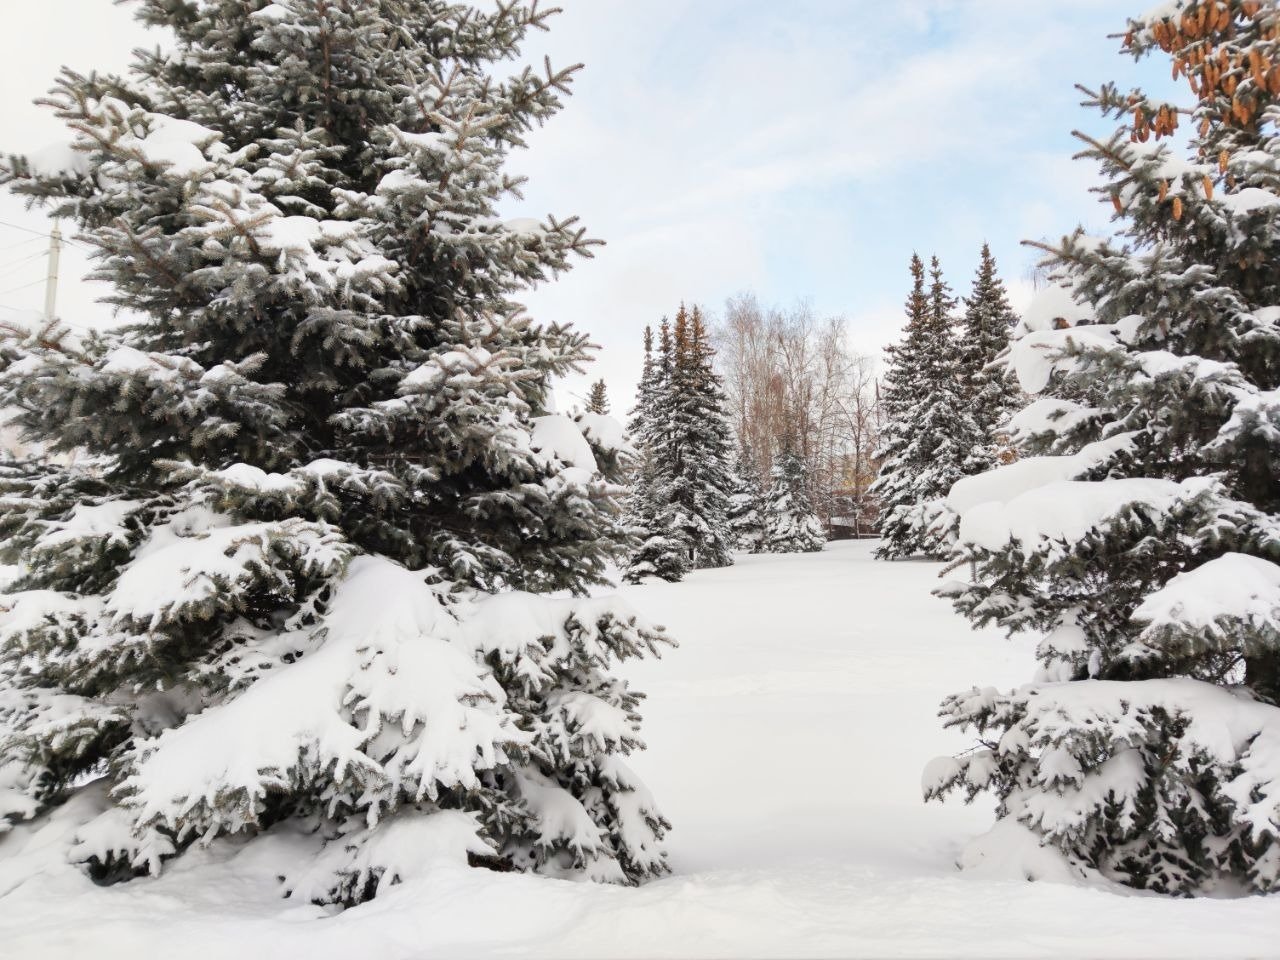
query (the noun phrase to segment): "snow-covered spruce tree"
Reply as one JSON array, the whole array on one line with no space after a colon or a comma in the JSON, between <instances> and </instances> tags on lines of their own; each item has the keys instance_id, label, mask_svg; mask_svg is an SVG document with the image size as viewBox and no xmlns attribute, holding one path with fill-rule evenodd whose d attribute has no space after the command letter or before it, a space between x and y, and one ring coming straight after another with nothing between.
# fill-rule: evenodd
<instances>
[{"instance_id":1,"label":"snow-covered spruce tree","mask_svg":"<svg viewBox=\"0 0 1280 960\"><path fill-rule=\"evenodd\" d=\"M732 563L733 538L728 525L729 501L733 487L730 459L731 431L724 413L725 399L720 380L711 363L714 355L700 309L687 310L682 304L673 327L664 319L661 327L657 360L652 359L651 337L646 330L646 364L632 421L633 440L644 466L633 486L629 513L637 543L627 561L625 579L635 583L651 575L677 582L690 569L726 566Z\"/></svg>"},{"instance_id":2,"label":"snow-covered spruce tree","mask_svg":"<svg viewBox=\"0 0 1280 960\"><path fill-rule=\"evenodd\" d=\"M1105 141L1077 134L1104 177L1098 192L1116 208L1116 232L1099 240L1077 232L1046 251L1057 283L1075 300L1075 309L1047 311L1033 304L1011 351L1022 387L1042 397L1014 418L1014 434L1030 457L955 485L947 503L960 517L962 556L976 567L976 580L943 588L971 621L1042 633L1039 681L1005 695L991 688L954 695L942 707L947 724L980 732L981 747L961 758L937 760L925 774L926 796L994 791L1000 822L990 837L1021 838L1058 850L1075 871L1161 892L1275 891L1280 885L1280 425L1280 12L1275 2L1164 3L1144 19L1131 21L1126 47L1138 59L1163 49L1194 90L1193 102L1180 107L1105 84L1086 101L1120 124ZM1188 116L1193 126L1185 154L1171 136ZM981 858L994 840L987 839L970 853Z\"/></svg>"},{"instance_id":3,"label":"snow-covered spruce tree","mask_svg":"<svg viewBox=\"0 0 1280 960\"><path fill-rule=\"evenodd\" d=\"M819 552L824 548L826 537L821 521L814 510L808 490L807 467L803 458L797 454L791 444L784 444L782 451L776 459L771 474L771 483L763 505L764 523L761 547L762 552L775 553Z\"/></svg>"},{"instance_id":4,"label":"snow-covered spruce tree","mask_svg":"<svg viewBox=\"0 0 1280 960\"><path fill-rule=\"evenodd\" d=\"M615 660L655 651L665 638L614 600L550 600L515 591L586 591L620 542L621 427L593 414L574 421L547 413L550 381L586 359L586 339L565 326L533 324L512 297L591 249L573 220L500 220L495 206L520 186L502 167L529 129L557 113L574 70L489 75L488 65L517 57L523 37L548 19L533 3L505 3L489 13L441 0L317 3L310 0L141 0L139 18L174 33L167 51L140 54L127 78L64 73L48 101L72 132L79 161L55 172L13 158L0 171L8 187L78 225L116 302L138 319L123 330L76 342L65 330L11 331L0 376L0 406L18 409L17 424L48 449L86 453L74 466L47 465L5 481L0 528L25 572L0 605L0 765L8 826L44 812L70 819L71 857L101 880L123 879L225 834L303 829L316 856L278 865L288 892L317 901L355 903L447 856L626 883L664 872L664 818L620 757L638 745L637 695L609 672Z\"/></svg>"},{"instance_id":5,"label":"snow-covered spruce tree","mask_svg":"<svg viewBox=\"0 0 1280 960\"><path fill-rule=\"evenodd\" d=\"M602 378L592 383L588 397L587 406L587 412L598 415L608 415L610 411L606 385Z\"/></svg>"},{"instance_id":6,"label":"snow-covered spruce tree","mask_svg":"<svg viewBox=\"0 0 1280 960\"><path fill-rule=\"evenodd\" d=\"M714 354L700 308L687 309L682 305L674 323L672 372L666 386L668 397L656 407L669 418L660 430L663 439L657 447L659 471L663 476L665 495L674 508L674 533L682 542L692 568L697 569L731 566L733 544L728 525L729 501L733 486L731 461L732 449L731 430L725 412L725 395L712 363Z\"/></svg>"},{"instance_id":7,"label":"snow-covered spruce tree","mask_svg":"<svg viewBox=\"0 0 1280 960\"><path fill-rule=\"evenodd\" d=\"M965 313L960 341L961 364L967 411L976 432L964 464L966 474L979 473L1005 462L1012 455L1006 429L1007 421L1021 406L1022 394L1014 376L1005 365L995 362L1008 347L1010 335L1018 319L1009 303L1004 283L998 275L995 261L988 244L984 243L971 295L965 301Z\"/></svg>"},{"instance_id":8,"label":"snow-covered spruce tree","mask_svg":"<svg viewBox=\"0 0 1280 960\"><path fill-rule=\"evenodd\" d=\"M628 425L631 446L636 450L637 463L632 473L625 522L634 542L624 563L624 580L636 584L651 576L678 583L689 569L689 557L679 537L675 535L676 516L669 489L670 470L669 463L670 384L674 360L674 346L669 322L665 317L661 323L658 350L654 357L652 329L646 326L644 337L644 360L636 401Z\"/></svg>"},{"instance_id":9,"label":"snow-covered spruce tree","mask_svg":"<svg viewBox=\"0 0 1280 960\"><path fill-rule=\"evenodd\" d=\"M643 355L642 370L637 386L636 401L629 414L626 428L628 442L634 453L628 472L628 492L624 522L629 531L638 539L652 523L650 515L653 504L654 466L648 440L652 426L652 406L654 401L659 359L654 356L653 330L646 325L643 335Z\"/></svg>"},{"instance_id":10,"label":"snow-covered spruce tree","mask_svg":"<svg viewBox=\"0 0 1280 960\"><path fill-rule=\"evenodd\" d=\"M881 396L884 412L882 443L876 455L881 461L880 473L871 490L882 506L878 558L892 559L916 556L940 556L946 552L946 539L937 526L938 504L961 474L976 429L965 410L953 316L955 302L943 278L937 258L933 257L930 282L926 287L925 266L916 254L911 259L913 286L906 304L907 321L902 342L888 347L889 361Z\"/></svg>"},{"instance_id":11,"label":"snow-covered spruce tree","mask_svg":"<svg viewBox=\"0 0 1280 960\"><path fill-rule=\"evenodd\" d=\"M727 522L736 549L753 553L761 552L764 530L764 493L759 478L759 473L747 446L741 442L731 476L733 486L729 501Z\"/></svg>"}]
</instances>

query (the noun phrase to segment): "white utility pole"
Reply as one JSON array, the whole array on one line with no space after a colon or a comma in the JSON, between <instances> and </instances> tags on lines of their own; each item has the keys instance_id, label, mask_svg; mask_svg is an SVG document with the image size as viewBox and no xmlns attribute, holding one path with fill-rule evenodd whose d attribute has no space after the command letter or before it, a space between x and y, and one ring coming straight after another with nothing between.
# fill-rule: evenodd
<instances>
[{"instance_id":1,"label":"white utility pole","mask_svg":"<svg viewBox=\"0 0 1280 960\"><path fill-rule=\"evenodd\" d=\"M55 317L59 262L62 243L62 236L58 223L55 221L50 237L46 283L45 306L45 318L47 322L52 321Z\"/></svg>"}]
</instances>

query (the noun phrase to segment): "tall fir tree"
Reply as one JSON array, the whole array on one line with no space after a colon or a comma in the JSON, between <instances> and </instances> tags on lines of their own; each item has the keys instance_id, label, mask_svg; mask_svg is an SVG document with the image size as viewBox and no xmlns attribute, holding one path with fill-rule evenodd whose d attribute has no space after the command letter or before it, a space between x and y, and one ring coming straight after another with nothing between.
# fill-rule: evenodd
<instances>
[{"instance_id":1,"label":"tall fir tree","mask_svg":"<svg viewBox=\"0 0 1280 960\"><path fill-rule=\"evenodd\" d=\"M948 725L979 731L981 746L961 758L936 760L925 776L927 796L994 791L1000 823L992 836L1024 836L1032 849L1055 848L1081 875L1106 877L1136 887L1179 894L1280 888L1280 418L1280 139L1275 126L1280 94L1275 3L1193 2L1165 5L1130 23L1125 45L1138 60L1164 50L1194 90L1190 104L1167 103L1108 83L1086 95L1118 127L1105 141L1077 134L1104 177L1098 191L1116 210L1114 235L1093 239L1079 231L1046 249L1058 298L1075 298L1071 318L1033 307L1011 351L1022 386L1040 396L1013 424L1027 459L958 483L947 502L960 518L962 550L977 576L943 590L973 622L1042 634L1038 682L1004 695L990 688L953 695L943 706ZM1189 136L1176 135L1189 116Z\"/></svg>"},{"instance_id":2,"label":"tall fir tree","mask_svg":"<svg viewBox=\"0 0 1280 960\"><path fill-rule=\"evenodd\" d=\"M681 539L676 533L677 518L670 494L670 455L671 385L674 363L674 344L669 321L664 317L659 328L658 349L654 355L652 329L646 327L644 338L644 361L636 402L629 421L630 442L637 452L639 465L633 474L626 519L633 544L624 563L624 580L637 584L650 576L676 583L682 579L690 567L689 556Z\"/></svg>"},{"instance_id":3,"label":"tall fir tree","mask_svg":"<svg viewBox=\"0 0 1280 960\"><path fill-rule=\"evenodd\" d=\"M953 312L956 304L934 256L927 286L924 263L914 254L911 263L913 286L906 305L907 321L902 342L888 347L889 361L881 395L885 418L878 458L882 459L880 473L871 491L881 504L881 543L876 554L881 559L943 555L948 549L947 538L938 515L940 502L961 474L975 430L964 404Z\"/></svg>"},{"instance_id":4,"label":"tall fir tree","mask_svg":"<svg viewBox=\"0 0 1280 960\"><path fill-rule=\"evenodd\" d=\"M806 463L790 443L785 443L772 468L770 487L764 499L763 512L764 524L761 541L762 552L778 553L820 552L824 547L827 538L822 524L813 507L808 487L808 473Z\"/></svg>"},{"instance_id":5,"label":"tall fir tree","mask_svg":"<svg viewBox=\"0 0 1280 960\"><path fill-rule=\"evenodd\" d=\"M511 59L550 14L520 1L486 12L437 0L319 3L302 0L141 0L138 17L173 34L171 46L139 54L126 78L64 72L48 101L72 133L77 160L58 170L14 158L0 166L0 182L79 227L117 304L137 319L119 330L80 338L55 323L12 338L3 353L0 399L28 436L54 451L82 451L77 464L36 466L2 480L25 492L0 500L0 530L25 569L0 613L0 818L65 817L70 856L103 881L155 870L193 844L295 824L313 837L313 855L279 865L286 892L322 902L355 903L425 867L402 851L429 847L481 862L631 884L663 872L664 817L621 757L639 744L638 695L610 672L614 663L667 642L617 601L547 600L514 590L586 592L619 546L620 434L602 418L576 424L547 410L551 380L582 365L589 344L568 326L534 324L513 297L591 250L575 220L500 220L495 209L521 182L502 168L528 131L558 113L574 71L488 70Z\"/></svg>"},{"instance_id":6,"label":"tall fir tree","mask_svg":"<svg viewBox=\"0 0 1280 960\"><path fill-rule=\"evenodd\" d=\"M1008 347L1011 334L1018 319L1009 302L1006 290L988 244L984 243L971 294L965 301L966 308L960 343L960 355L966 408L975 430L964 464L965 474L980 473L1007 461L1012 455L1007 426L1009 419L1022 406L1022 392L1012 372L996 361Z\"/></svg>"},{"instance_id":7,"label":"tall fir tree","mask_svg":"<svg viewBox=\"0 0 1280 960\"><path fill-rule=\"evenodd\" d=\"M634 582L651 575L678 581L687 570L731 565L733 540L728 521L733 481L731 463L731 432L725 412L725 394L713 366L714 353L700 309L680 306L673 328L664 321L656 370L646 412L639 423L642 457L651 464L651 475L647 480L647 505L637 512L640 542L628 560L626 577ZM643 382L637 411L645 405Z\"/></svg>"},{"instance_id":8,"label":"tall fir tree","mask_svg":"<svg viewBox=\"0 0 1280 960\"><path fill-rule=\"evenodd\" d=\"M642 344L643 356L641 373L637 386L636 402L629 413L627 428L629 436L634 443L646 443L651 413L656 394L659 360L654 355L654 340L652 327L647 325L643 331Z\"/></svg>"},{"instance_id":9,"label":"tall fir tree","mask_svg":"<svg viewBox=\"0 0 1280 960\"><path fill-rule=\"evenodd\" d=\"M728 528L729 499L733 485L730 460L732 453L731 430L725 412L725 397L719 376L713 371L713 351L703 316L698 306L688 311L682 304L674 325L674 365L669 387L669 443L663 460L668 474L667 492L676 509L676 530L686 546L693 569L722 567L732 564L732 536Z\"/></svg>"},{"instance_id":10,"label":"tall fir tree","mask_svg":"<svg viewBox=\"0 0 1280 960\"><path fill-rule=\"evenodd\" d=\"M654 481L653 459L649 450L649 438L652 425L652 409L655 397L658 361L654 354L653 327L646 326L643 333L643 359L635 403L629 414L626 427L628 442L633 453L628 474L628 494L623 524L635 537L651 524L650 509L653 503L652 489Z\"/></svg>"},{"instance_id":11,"label":"tall fir tree","mask_svg":"<svg viewBox=\"0 0 1280 960\"><path fill-rule=\"evenodd\" d=\"M586 407L587 412L597 415L608 415L610 411L606 385L602 378L592 383L589 393Z\"/></svg>"},{"instance_id":12,"label":"tall fir tree","mask_svg":"<svg viewBox=\"0 0 1280 960\"><path fill-rule=\"evenodd\" d=\"M757 467L746 444L740 442L731 477L733 485L729 500L727 522L735 549L753 553L760 553L763 545L765 501Z\"/></svg>"}]
</instances>

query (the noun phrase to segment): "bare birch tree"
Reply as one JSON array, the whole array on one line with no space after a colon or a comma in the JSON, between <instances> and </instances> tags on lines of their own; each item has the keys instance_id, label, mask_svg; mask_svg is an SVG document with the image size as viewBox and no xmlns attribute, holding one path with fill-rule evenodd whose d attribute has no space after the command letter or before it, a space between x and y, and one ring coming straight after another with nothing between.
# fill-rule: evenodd
<instances>
[{"instance_id":1,"label":"bare birch tree","mask_svg":"<svg viewBox=\"0 0 1280 960\"><path fill-rule=\"evenodd\" d=\"M873 361L849 348L846 319L842 317L821 318L803 302L787 310L763 307L752 293L730 298L715 333L718 356L736 432L758 470L767 477L778 452L789 442L807 463L813 504L826 525L851 526L856 533L866 532L875 515L866 490L875 477L876 397Z\"/></svg>"}]
</instances>

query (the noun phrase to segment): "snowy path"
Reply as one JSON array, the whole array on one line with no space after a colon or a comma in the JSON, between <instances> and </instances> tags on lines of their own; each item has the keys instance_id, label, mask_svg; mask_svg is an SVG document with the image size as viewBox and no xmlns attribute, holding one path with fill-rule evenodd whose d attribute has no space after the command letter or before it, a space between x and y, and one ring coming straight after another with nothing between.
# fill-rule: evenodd
<instances>
[{"instance_id":1,"label":"snowy path","mask_svg":"<svg viewBox=\"0 0 1280 960\"><path fill-rule=\"evenodd\" d=\"M956 872L952 862L963 842L990 824L989 806L923 805L918 791L922 765L962 742L941 729L934 715L941 696L975 683L1015 686L1031 674L1030 646L970 630L930 593L936 565L872 563L867 544L841 544L817 556L749 557L730 570L699 573L682 585L653 584L625 591L641 611L666 624L683 645L659 662L640 664L631 674L650 698L644 709L649 752L635 762L676 828L669 839L675 876L635 891L460 869L435 874L334 919L318 920L319 910L274 899L266 856L230 851L188 856L162 879L98 890L67 870L30 882L0 901L0 939L6 956L152 957L180 945L183 957L325 957L548 956L1134 956L1278 955L1280 896L1233 901L1178 901Z\"/></svg>"}]
</instances>

